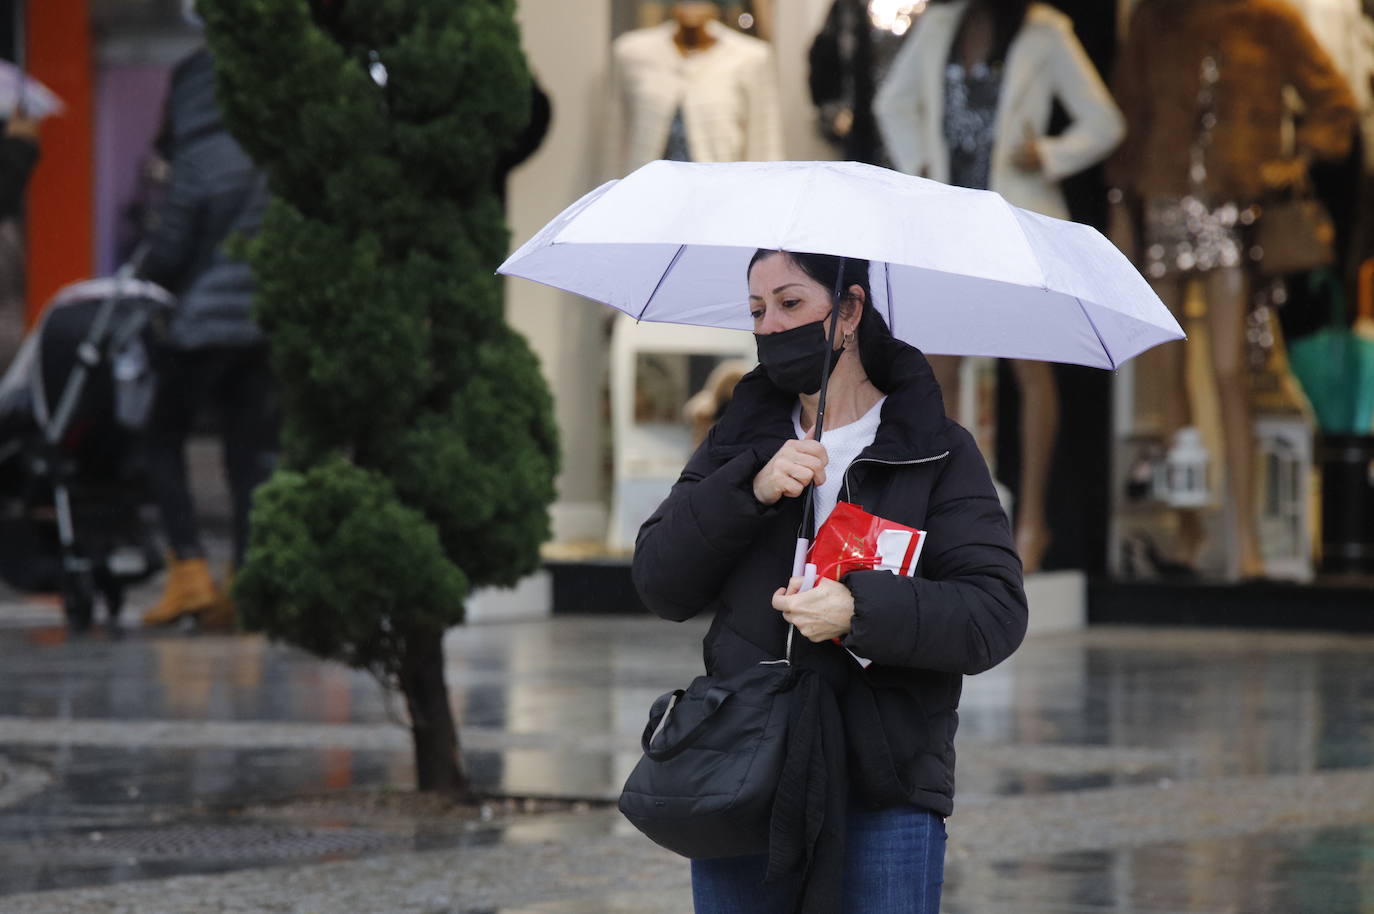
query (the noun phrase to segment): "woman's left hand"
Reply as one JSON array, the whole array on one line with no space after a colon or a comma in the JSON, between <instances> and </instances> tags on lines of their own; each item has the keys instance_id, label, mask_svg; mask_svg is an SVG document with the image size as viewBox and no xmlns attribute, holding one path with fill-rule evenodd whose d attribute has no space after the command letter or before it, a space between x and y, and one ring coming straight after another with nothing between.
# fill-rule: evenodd
<instances>
[{"instance_id":1,"label":"woman's left hand","mask_svg":"<svg viewBox=\"0 0 1374 914\"><path fill-rule=\"evenodd\" d=\"M788 622L794 624L802 635L813 643L840 637L850 632L854 608L853 596L845 585L828 578L819 579L810 591L801 592L802 578L792 577L787 588L779 588L773 596L772 606L781 612Z\"/></svg>"}]
</instances>

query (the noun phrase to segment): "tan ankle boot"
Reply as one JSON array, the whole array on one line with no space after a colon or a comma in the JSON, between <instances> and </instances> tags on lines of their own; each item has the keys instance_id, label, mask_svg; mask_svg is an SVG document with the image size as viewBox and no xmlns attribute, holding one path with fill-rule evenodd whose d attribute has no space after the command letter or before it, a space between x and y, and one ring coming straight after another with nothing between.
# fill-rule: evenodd
<instances>
[{"instance_id":1,"label":"tan ankle boot","mask_svg":"<svg viewBox=\"0 0 1374 914\"><path fill-rule=\"evenodd\" d=\"M184 615L201 613L210 608L216 600L216 593L206 560L202 558L182 559L170 559L163 594L159 602L141 617L145 626L167 625L176 622Z\"/></svg>"},{"instance_id":2,"label":"tan ankle boot","mask_svg":"<svg viewBox=\"0 0 1374 914\"><path fill-rule=\"evenodd\" d=\"M233 632L237 630L237 617L232 598L232 588L234 576L234 567L232 563L226 565L223 583L216 588L215 599L210 607L198 614L197 619L201 630L212 632Z\"/></svg>"}]
</instances>

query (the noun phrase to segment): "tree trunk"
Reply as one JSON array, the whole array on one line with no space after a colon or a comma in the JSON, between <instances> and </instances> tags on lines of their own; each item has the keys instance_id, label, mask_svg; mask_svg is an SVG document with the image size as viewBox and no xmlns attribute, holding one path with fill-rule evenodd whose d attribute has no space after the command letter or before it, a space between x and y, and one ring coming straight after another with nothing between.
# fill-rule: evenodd
<instances>
[{"instance_id":1,"label":"tree trunk","mask_svg":"<svg viewBox=\"0 0 1374 914\"><path fill-rule=\"evenodd\" d=\"M442 632L418 630L406 637L400 681L410 715L418 786L420 790L448 793L462 799L471 798L470 786L460 755L457 732L451 709L445 680Z\"/></svg>"}]
</instances>

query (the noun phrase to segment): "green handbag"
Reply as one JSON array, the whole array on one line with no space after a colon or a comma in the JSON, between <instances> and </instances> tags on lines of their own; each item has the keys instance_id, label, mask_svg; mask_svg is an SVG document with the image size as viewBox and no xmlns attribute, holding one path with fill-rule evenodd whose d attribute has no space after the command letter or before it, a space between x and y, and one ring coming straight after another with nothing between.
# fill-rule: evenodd
<instances>
[{"instance_id":1,"label":"green handbag","mask_svg":"<svg viewBox=\"0 0 1374 914\"><path fill-rule=\"evenodd\" d=\"M1313 407L1319 429L1327 434L1368 434L1374 427L1374 323L1368 286L1374 276L1373 260L1365 263L1361 270L1360 314L1353 327L1346 324L1345 297L1339 278L1330 270L1319 270L1310 275L1309 282L1318 285L1331 302L1331 323L1322 330L1288 344L1289 363Z\"/></svg>"}]
</instances>

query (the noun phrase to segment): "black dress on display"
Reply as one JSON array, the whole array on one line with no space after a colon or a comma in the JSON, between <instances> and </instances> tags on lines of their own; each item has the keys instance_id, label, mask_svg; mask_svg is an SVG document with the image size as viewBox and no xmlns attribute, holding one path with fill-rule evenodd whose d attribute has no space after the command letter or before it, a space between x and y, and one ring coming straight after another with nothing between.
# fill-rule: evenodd
<instances>
[{"instance_id":1,"label":"black dress on display","mask_svg":"<svg viewBox=\"0 0 1374 914\"><path fill-rule=\"evenodd\" d=\"M841 146L846 160L889 166L872 108L873 98L904 38L887 29L875 27L869 15L867 0L835 0L809 51L809 87L813 103L818 110L821 132L831 141ZM847 132L836 132L836 120L846 110L853 118Z\"/></svg>"}]
</instances>

